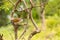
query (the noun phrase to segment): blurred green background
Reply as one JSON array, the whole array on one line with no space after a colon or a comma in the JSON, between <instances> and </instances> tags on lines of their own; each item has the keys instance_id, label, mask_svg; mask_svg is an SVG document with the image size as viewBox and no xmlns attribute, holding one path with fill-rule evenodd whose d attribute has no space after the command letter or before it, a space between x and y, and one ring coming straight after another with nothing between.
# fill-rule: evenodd
<instances>
[{"instance_id":1,"label":"blurred green background","mask_svg":"<svg viewBox=\"0 0 60 40\"><path fill-rule=\"evenodd\" d=\"M46 21L46 31L43 31L41 33L36 34L35 36L33 36L33 38L31 40L46 40L47 37L49 37L48 40L60 40L60 0L49 0L47 5L45 6L45 21ZM12 1L12 3L10 1L7 0L0 0L0 34L3 34L4 35L3 38L4 40L14 40L14 31L13 30L14 30L12 25L10 24L7 25L7 26L5 26L6 24L10 22L10 19L9 18L10 18L10 14L13 8L13 6L12 3L14 4L17 0L11 0ZM33 13L32 15L37 24L39 25L39 28L41 28L41 18L39 18L39 13L40 13L40 7L37 7L32 9L32 13ZM29 26L27 31L24 36L26 40L27 40L28 36L31 32L33 30L34 27L33 26L30 20L29 20ZM23 27L19 27L19 29L18 29L18 37L22 33L23 30ZM39 2L40 0L33 0L35 4L35 5L40 5L40 2ZM28 5L28 7L30 7L30 3L29 3L29 0L26 0L27 3L28 3L27 5ZM18 14L20 16L21 14L18 13L26 13L26 12L16 12L16 14ZM19 4L18 6L17 9L19 9L20 5L23 5L23 3ZM50 34L53 36L49 37ZM25 15L25 14L22 14L22 17L23 17L23 15ZM23 40L23 39L20 39ZM25 16L24 16L25 17Z\"/></svg>"}]
</instances>

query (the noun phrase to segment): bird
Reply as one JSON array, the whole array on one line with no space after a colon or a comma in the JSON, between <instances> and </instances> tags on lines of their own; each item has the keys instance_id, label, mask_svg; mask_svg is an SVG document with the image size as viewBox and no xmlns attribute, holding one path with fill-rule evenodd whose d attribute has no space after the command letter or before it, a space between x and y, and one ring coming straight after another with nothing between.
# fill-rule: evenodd
<instances>
[{"instance_id":1,"label":"bird","mask_svg":"<svg viewBox=\"0 0 60 40\"><path fill-rule=\"evenodd\" d=\"M22 18L11 18L11 21L15 23L20 22L24 21L23 20Z\"/></svg>"}]
</instances>

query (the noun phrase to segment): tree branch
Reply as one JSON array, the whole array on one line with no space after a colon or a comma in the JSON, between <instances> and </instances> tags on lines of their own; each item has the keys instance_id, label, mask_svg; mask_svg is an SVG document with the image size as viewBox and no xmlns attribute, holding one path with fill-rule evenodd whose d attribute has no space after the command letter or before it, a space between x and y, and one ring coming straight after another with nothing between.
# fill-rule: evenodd
<instances>
[{"instance_id":1,"label":"tree branch","mask_svg":"<svg viewBox=\"0 0 60 40\"><path fill-rule=\"evenodd\" d=\"M35 30L29 35L28 40L32 40L30 39L36 34L41 32L42 31L38 29L38 26L34 20L32 16L32 13L30 9L30 14L29 15L30 19L34 26L36 30Z\"/></svg>"},{"instance_id":2,"label":"tree branch","mask_svg":"<svg viewBox=\"0 0 60 40\"><path fill-rule=\"evenodd\" d=\"M15 4L13 11L12 9L11 17L13 17L13 15L16 10L17 6L21 1L22 0L18 0Z\"/></svg>"},{"instance_id":3,"label":"tree branch","mask_svg":"<svg viewBox=\"0 0 60 40\"><path fill-rule=\"evenodd\" d=\"M20 36L19 39L23 36L27 29L27 24L24 25L24 30Z\"/></svg>"},{"instance_id":4,"label":"tree branch","mask_svg":"<svg viewBox=\"0 0 60 40\"><path fill-rule=\"evenodd\" d=\"M45 22L45 7L47 3L47 0L43 1L45 0L41 0L40 3L41 7L40 7L41 9L40 13L41 13L42 25L42 30L45 30L46 29Z\"/></svg>"},{"instance_id":5,"label":"tree branch","mask_svg":"<svg viewBox=\"0 0 60 40\"><path fill-rule=\"evenodd\" d=\"M31 1L33 0L30 0L31 6L31 8L28 8L27 3L26 4L25 0L22 0L22 2L23 2L26 8L23 10L22 11L26 10L29 15L31 21L36 29L37 30L35 30L29 35L28 40L29 40L36 34L40 32L40 29L39 31L38 26L34 20L32 16L32 11L31 13L32 9L32 8L37 7L41 7L39 6L34 6L33 2ZM16 3L11 15L12 18L13 16L13 15L16 10L17 5L21 2L21 0L18 0ZM17 25L14 25L14 23L12 23L14 27L15 31L15 40L17 40ZM26 28L23 29L25 29L23 33L21 34L20 39L22 36L22 34L23 36L26 31ZM31 35L32 35L32 36L31 37Z\"/></svg>"},{"instance_id":6,"label":"tree branch","mask_svg":"<svg viewBox=\"0 0 60 40\"><path fill-rule=\"evenodd\" d=\"M34 7L35 6L32 0L30 0L31 6Z\"/></svg>"},{"instance_id":7,"label":"tree branch","mask_svg":"<svg viewBox=\"0 0 60 40\"><path fill-rule=\"evenodd\" d=\"M32 11L33 6L31 2L33 1L31 0L30 0L31 6L30 10L28 9L27 10L28 15L29 13L30 20L31 20L33 24L36 29L36 30L31 33L28 38L28 40L32 40L30 39L36 34L40 32L40 29L39 31L38 26L33 19L31 9ZM29 7L27 7L27 3L23 0L24 4L27 9Z\"/></svg>"},{"instance_id":8,"label":"tree branch","mask_svg":"<svg viewBox=\"0 0 60 40\"><path fill-rule=\"evenodd\" d=\"M16 40L18 39L17 33L18 25L15 25L13 21L11 20L13 27L14 27L15 39ZM22 0L18 0L15 4L14 8L11 14L11 18L13 18L13 15L16 10L17 6L21 1Z\"/></svg>"}]
</instances>

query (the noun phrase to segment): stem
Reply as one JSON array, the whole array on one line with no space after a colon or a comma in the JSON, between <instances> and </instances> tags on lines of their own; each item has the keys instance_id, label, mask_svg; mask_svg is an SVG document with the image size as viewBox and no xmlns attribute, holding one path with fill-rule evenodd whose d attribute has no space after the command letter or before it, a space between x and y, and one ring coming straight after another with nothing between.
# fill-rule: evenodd
<instances>
[{"instance_id":1,"label":"stem","mask_svg":"<svg viewBox=\"0 0 60 40\"><path fill-rule=\"evenodd\" d=\"M40 4L41 4L41 14L42 24L42 28L44 31L46 27L45 26L45 5L42 1Z\"/></svg>"},{"instance_id":2,"label":"stem","mask_svg":"<svg viewBox=\"0 0 60 40\"><path fill-rule=\"evenodd\" d=\"M15 35L15 40L19 39L18 38L17 33L17 29L16 28L14 29Z\"/></svg>"},{"instance_id":3,"label":"stem","mask_svg":"<svg viewBox=\"0 0 60 40\"><path fill-rule=\"evenodd\" d=\"M32 16L32 13L30 13L29 17L30 15L30 20L31 20L35 28L38 30L38 26L35 22Z\"/></svg>"}]
</instances>

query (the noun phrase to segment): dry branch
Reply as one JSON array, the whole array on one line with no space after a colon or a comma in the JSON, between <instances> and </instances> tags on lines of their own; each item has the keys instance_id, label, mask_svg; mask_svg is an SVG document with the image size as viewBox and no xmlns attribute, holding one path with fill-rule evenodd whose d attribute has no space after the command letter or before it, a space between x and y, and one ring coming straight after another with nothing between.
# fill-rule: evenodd
<instances>
[{"instance_id":1,"label":"dry branch","mask_svg":"<svg viewBox=\"0 0 60 40\"><path fill-rule=\"evenodd\" d=\"M19 39L23 36L27 29L27 24L24 25L24 30L20 36Z\"/></svg>"},{"instance_id":2,"label":"dry branch","mask_svg":"<svg viewBox=\"0 0 60 40\"><path fill-rule=\"evenodd\" d=\"M32 40L30 39L36 34L41 32L41 30L39 30L38 26L34 20L32 16L32 13L30 9L30 14L29 15L30 19L34 26L36 30L35 30L29 35L28 40Z\"/></svg>"},{"instance_id":3,"label":"dry branch","mask_svg":"<svg viewBox=\"0 0 60 40\"><path fill-rule=\"evenodd\" d=\"M30 0L31 6L29 9L26 2L25 1L25 0L22 0L23 4L24 2L25 8L26 9L20 11L27 11L29 17L31 21L36 29L37 30L35 30L29 35L28 40L29 40L36 34L40 32L39 28L38 30L38 25L37 25L32 16L32 8L39 7L41 6L35 6L32 0ZM12 19L13 17L14 12L18 9L16 9L17 5L22 1L20 0L18 0L15 4L15 6L12 12L11 17ZM13 27L14 25L15 36L15 40L17 40L17 33L18 25L15 25L12 21ZM24 28L25 30L24 31L19 38L21 38L24 34L26 31L26 27Z\"/></svg>"},{"instance_id":4,"label":"dry branch","mask_svg":"<svg viewBox=\"0 0 60 40\"><path fill-rule=\"evenodd\" d=\"M14 27L15 36L15 40L19 39L16 37L18 37L17 34L18 25L15 25L13 21L11 19L12 24ZM17 6L21 1L22 0L18 0L15 4L14 8L11 14L11 18L13 18L13 15L16 10Z\"/></svg>"},{"instance_id":5,"label":"dry branch","mask_svg":"<svg viewBox=\"0 0 60 40\"><path fill-rule=\"evenodd\" d=\"M31 6L30 10L28 9L27 10L28 15L29 13L29 17L33 24L36 29L36 30L31 33L28 38L28 40L32 40L30 39L36 34L40 32L40 29L39 31L38 26L33 19L31 9L32 11L33 5L32 4L32 0L30 0ZM28 7L27 6L27 2L26 4L25 0L23 0L25 7L28 8Z\"/></svg>"},{"instance_id":6,"label":"dry branch","mask_svg":"<svg viewBox=\"0 0 60 40\"><path fill-rule=\"evenodd\" d=\"M27 9L27 11L29 14L29 16L31 20L34 25L35 28L38 29L38 27L34 20L33 19L31 9L32 11L32 6L29 11L29 9ZM25 7L28 8L26 2L23 0Z\"/></svg>"}]
</instances>

